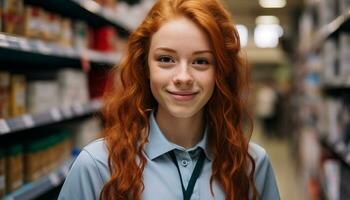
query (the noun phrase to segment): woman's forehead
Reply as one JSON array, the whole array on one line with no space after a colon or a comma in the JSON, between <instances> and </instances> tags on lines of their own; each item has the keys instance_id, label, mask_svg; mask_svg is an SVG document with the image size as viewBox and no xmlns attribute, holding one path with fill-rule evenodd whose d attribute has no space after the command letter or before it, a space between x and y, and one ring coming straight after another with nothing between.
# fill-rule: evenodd
<instances>
[{"instance_id":1,"label":"woman's forehead","mask_svg":"<svg viewBox=\"0 0 350 200\"><path fill-rule=\"evenodd\" d=\"M153 34L151 41L151 51L159 48L180 49L185 49L193 51L202 51L206 50L208 51L211 49L209 40L205 32L196 24L189 19L184 17L178 17L167 22L163 24L155 34Z\"/></svg>"}]
</instances>

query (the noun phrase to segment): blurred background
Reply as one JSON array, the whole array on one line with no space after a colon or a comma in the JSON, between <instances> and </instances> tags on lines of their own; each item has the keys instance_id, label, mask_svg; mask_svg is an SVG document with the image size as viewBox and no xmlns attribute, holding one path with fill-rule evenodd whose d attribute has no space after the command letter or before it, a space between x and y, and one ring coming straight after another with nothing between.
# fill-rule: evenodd
<instances>
[{"instance_id":1,"label":"blurred background","mask_svg":"<svg viewBox=\"0 0 350 200\"><path fill-rule=\"evenodd\" d=\"M134 30L152 6L155 0L0 0L0 198L15 200L36 199L57 199L58 193L72 162L86 144L99 137L103 124L99 112L102 106L101 97L108 84L108 71L119 62L129 34ZM243 56L247 57L252 71L250 105L255 124L252 140L265 148L268 153L275 171L282 200L341 200L350 199L350 110L348 104L350 95L350 0L222 0L230 11L240 35Z\"/></svg>"}]
</instances>

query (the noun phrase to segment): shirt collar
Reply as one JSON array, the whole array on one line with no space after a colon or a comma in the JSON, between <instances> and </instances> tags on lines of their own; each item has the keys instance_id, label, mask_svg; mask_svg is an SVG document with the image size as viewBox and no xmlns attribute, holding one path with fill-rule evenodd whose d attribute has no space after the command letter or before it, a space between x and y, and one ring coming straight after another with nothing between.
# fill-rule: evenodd
<instances>
[{"instance_id":1,"label":"shirt collar","mask_svg":"<svg viewBox=\"0 0 350 200\"><path fill-rule=\"evenodd\" d=\"M212 160L212 156L208 148L208 128L207 124L206 126L203 137L195 146L189 149L185 149L185 148L171 142L164 136L159 127L155 119L154 114L154 110L153 110L150 115L149 122L150 123L148 142L145 146L145 152L148 157L152 160L175 149L176 149L189 152L195 150L199 148L203 149L206 156L209 160Z\"/></svg>"}]
</instances>

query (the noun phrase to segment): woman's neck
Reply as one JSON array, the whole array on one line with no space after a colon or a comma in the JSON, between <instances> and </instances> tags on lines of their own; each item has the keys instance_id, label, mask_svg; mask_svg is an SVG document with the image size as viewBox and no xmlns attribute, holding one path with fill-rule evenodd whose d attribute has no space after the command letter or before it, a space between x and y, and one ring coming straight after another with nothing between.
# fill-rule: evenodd
<instances>
[{"instance_id":1,"label":"woman's neck","mask_svg":"<svg viewBox=\"0 0 350 200\"><path fill-rule=\"evenodd\" d=\"M171 142L187 149L192 147L196 145L201 139L203 135L204 127L203 112L201 111L195 115L189 118L177 118L165 112L160 111L162 110L158 110L155 117L158 125L160 129L166 138Z\"/></svg>"}]
</instances>

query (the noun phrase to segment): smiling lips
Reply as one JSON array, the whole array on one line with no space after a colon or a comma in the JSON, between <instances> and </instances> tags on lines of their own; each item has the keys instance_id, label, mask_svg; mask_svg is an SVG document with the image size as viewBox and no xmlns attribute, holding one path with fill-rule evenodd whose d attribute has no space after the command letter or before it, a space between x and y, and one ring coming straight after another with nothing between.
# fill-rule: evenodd
<instances>
[{"instance_id":1,"label":"smiling lips","mask_svg":"<svg viewBox=\"0 0 350 200\"><path fill-rule=\"evenodd\" d=\"M189 101L193 99L198 92L172 92L168 91L168 93L170 93L173 98L178 101Z\"/></svg>"}]
</instances>

